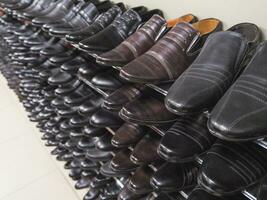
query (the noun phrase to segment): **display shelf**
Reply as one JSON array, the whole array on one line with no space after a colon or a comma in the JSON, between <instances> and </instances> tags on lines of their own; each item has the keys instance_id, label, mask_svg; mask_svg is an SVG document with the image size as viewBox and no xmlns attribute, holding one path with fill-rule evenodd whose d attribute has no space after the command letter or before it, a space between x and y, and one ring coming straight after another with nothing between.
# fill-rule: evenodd
<instances>
[{"instance_id":1,"label":"display shelf","mask_svg":"<svg viewBox=\"0 0 267 200\"><path fill-rule=\"evenodd\" d=\"M91 88L95 91L101 95L105 98L108 97L109 93L109 92L103 90L99 88L98 88L95 86L89 81L85 78L79 75L77 75L78 79L82 81Z\"/></svg>"}]
</instances>

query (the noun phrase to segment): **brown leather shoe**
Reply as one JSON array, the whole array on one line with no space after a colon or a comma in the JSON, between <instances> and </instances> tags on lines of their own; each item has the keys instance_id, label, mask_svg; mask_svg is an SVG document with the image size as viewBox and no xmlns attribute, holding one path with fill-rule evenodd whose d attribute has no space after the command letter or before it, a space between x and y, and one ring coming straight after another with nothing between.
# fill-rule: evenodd
<instances>
[{"instance_id":1,"label":"brown leather shoe","mask_svg":"<svg viewBox=\"0 0 267 200\"><path fill-rule=\"evenodd\" d=\"M149 164L153 162L161 160L161 159L157 153L157 149L160 141L158 137L152 134L150 135L148 135L145 137L136 145L130 158L132 162L137 164L140 165Z\"/></svg>"},{"instance_id":2,"label":"brown leather shoe","mask_svg":"<svg viewBox=\"0 0 267 200\"><path fill-rule=\"evenodd\" d=\"M121 109L119 114L122 119L128 122L144 125L159 125L163 123L167 123L175 121L178 117L167 110L164 104L161 100L151 96L152 95L147 95L135 100L128 103Z\"/></svg>"},{"instance_id":3,"label":"brown leather shoe","mask_svg":"<svg viewBox=\"0 0 267 200\"><path fill-rule=\"evenodd\" d=\"M161 82L172 81L176 79L179 75L183 73L186 68L191 64L198 54L206 39L211 33L222 30L222 24L219 20L215 19L206 19L195 23L191 25L191 24L183 22L179 23L175 26L161 39L148 51L144 54L131 62L122 68L120 72L120 77L127 80L131 82L142 83L156 83Z\"/></svg>"},{"instance_id":4,"label":"brown leather shoe","mask_svg":"<svg viewBox=\"0 0 267 200\"><path fill-rule=\"evenodd\" d=\"M97 62L106 65L123 66L133 60L147 51L154 45L158 37L163 33L166 28L166 23L165 19L158 15L154 15L151 19L131 36L117 47L110 51L101 55L97 57ZM180 22L186 22L190 23L196 21L196 17L190 14L191 15L186 15L179 18L175 19L168 24L168 26Z\"/></svg>"},{"instance_id":5,"label":"brown leather shoe","mask_svg":"<svg viewBox=\"0 0 267 200\"><path fill-rule=\"evenodd\" d=\"M151 47L153 46L157 37L161 32L163 30L164 26L166 23L165 19L158 15L155 15L131 36L114 49L108 52L101 55L97 57L97 62L104 65L107 65L122 66L128 63L145 52Z\"/></svg>"},{"instance_id":6,"label":"brown leather shoe","mask_svg":"<svg viewBox=\"0 0 267 200\"><path fill-rule=\"evenodd\" d=\"M135 144L144 136L145 132L145 128L140 126L136 124L129 123L125 123L117 130L111 141L112 145L117 147L120 148L129 146Z\"/></svg>"}]
</instances>

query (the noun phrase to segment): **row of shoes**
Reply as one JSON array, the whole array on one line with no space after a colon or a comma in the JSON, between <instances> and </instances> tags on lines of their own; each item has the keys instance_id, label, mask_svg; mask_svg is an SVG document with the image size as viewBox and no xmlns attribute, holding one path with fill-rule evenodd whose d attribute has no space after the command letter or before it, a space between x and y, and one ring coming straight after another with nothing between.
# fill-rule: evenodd
<instances>
[{"instance_id":1,"label":"row of shoes","mask_svg":"<svg viewBox=\"0 0 267 200\"><path fill-rule=\"evenodd\" d=\"M226 31L222 31L222 22L214 18L198 20L196 16L189 14L167 21L159 9L149 10L142 6L127 10L123 3L114 4L108 1L82 1L60 0L55 1L25 0L1 1L2 10L1 25L1 56L2 62L1 71L7 79L9 86L15 90L29 114L30 120L37 123L47 146L56 146L52 153L58 160L66 162L65 167L70 170L70 177L77 181L75 185L77 189L90 188L84 199L184 199L185 195L190 200L247 199L243 194L252 195L250 191L261 200L266 198L265 189L267 178L263 178L267 173L267 150L261 146L265 142L257 140L266 137L265 128L265 88L266 80L264 68L267 43L262 41L261 30L255 24L243 23L235 25ZM147 84L155 84L159 86L166 83L171 86L166 97L149 88ZM162 137L155 132L162 128Z\"/></svg>"}]
</instances>

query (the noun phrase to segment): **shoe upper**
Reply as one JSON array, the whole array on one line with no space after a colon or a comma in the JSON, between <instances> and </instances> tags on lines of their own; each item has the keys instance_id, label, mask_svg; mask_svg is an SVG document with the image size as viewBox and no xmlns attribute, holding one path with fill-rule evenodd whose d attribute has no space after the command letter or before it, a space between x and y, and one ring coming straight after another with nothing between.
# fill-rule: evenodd
<instances>
[{"instance_id":1,"label":"shoe upper","mask_svg":"<svg viewBox=\"0 0 267 200\"><path fill-rule=\"evenodd\" d=\"M66 35L66 40L68 41L77 43L81 41L94 35L102 30L112 23L114 19L122 14L122 10L116 5L115 5L106 12L102 14L88 27L77 32L71 33L73 34Z\"/></svg>"},{"instance_id":2,"label":"shoe upper","mask_svg":"<svg viewBox=\"0 0 267 200\"><path fill-rule=\"evenodd\" d=\"M266 137L266 123L267 111L265 107L266 98L265 89L267 83L266 74L266 66L267 42L263 42L258 48L254 56L248 65L232 86L227 91L212 110L208 126L211 133L220 138L228 140L240 141L245 140L255 140L258 138Z\"/></svg>"},{"instance_id":3,"label":"shoe upper","mask_svg":"<svg viewBox=\"0 0 267 200\"><path fill-rule=\"evenodd\" d=\"M136 30L136 29L141 22L141 18L138 13L131 9L130 9L123 14L119 17L114 20L108 27L94 35L83 41L79 44L80 48L88 52L91 52L99 54L101 52L105 52L110 50L117 46Z\"/></svg>"}]
</instances>

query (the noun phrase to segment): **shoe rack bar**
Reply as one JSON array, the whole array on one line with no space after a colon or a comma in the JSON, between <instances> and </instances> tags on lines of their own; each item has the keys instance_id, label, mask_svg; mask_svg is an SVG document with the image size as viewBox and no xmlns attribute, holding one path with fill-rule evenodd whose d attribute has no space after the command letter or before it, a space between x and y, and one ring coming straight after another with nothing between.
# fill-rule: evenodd
<instances>
[{"instance_id":1,"label":"shoe rack bar","mask_svg":"<svg viewBox=\"0 0 267 200\"><path fill-rule=\"evenodd\" d=\"M91 88L95 91L101 95L105 98L109 95L109 93L103 90L96 87L89 81L85 78L81 76L77 75L78 79L82 81Z\"/></svg>"}]
</instances>

